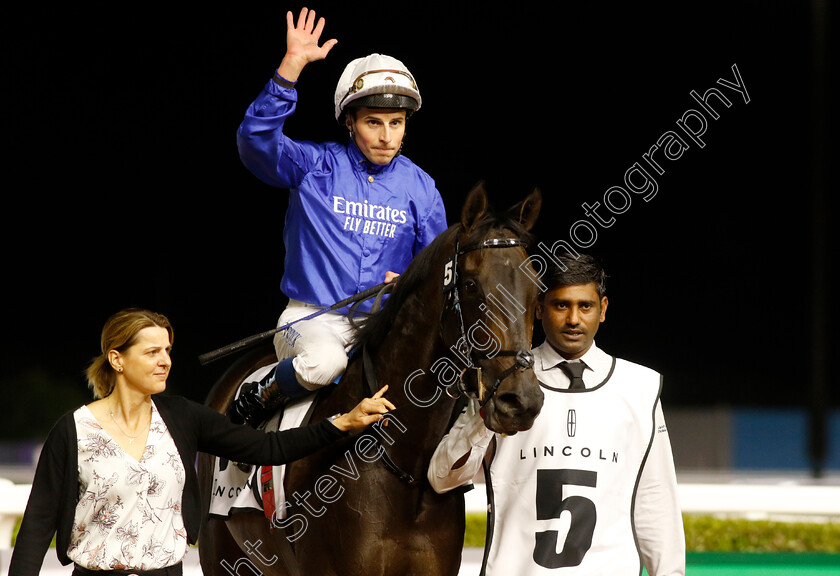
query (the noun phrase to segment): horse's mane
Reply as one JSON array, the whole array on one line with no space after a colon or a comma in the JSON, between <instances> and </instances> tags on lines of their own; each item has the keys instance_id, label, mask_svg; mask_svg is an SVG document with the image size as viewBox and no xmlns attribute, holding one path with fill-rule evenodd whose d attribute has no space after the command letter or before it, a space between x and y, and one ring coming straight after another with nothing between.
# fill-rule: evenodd
<instances>
[{"instance_id":1,"label":"horse's mane","mask_svg":"<svg viewBox=\"0 0 840 576\"><path fill-rule=\"evenodd\" d=\"M356 328L352 340L353 348L366 346L374 350L381 344L408 298L423 282L427 281L430 274L437 274L434 268L437 261L436 257L440 245L451 241L454 236L462 232L463 226L460 222L438 235L433 242L416 255L403 273L398 277L396 285L385 306L379 311L372 314ZM486 211L474 225L468 235L459 239L459 245L464 246L485 238L492 228L505 228L530 245L533 239L532 234L517 220L506 214L498 214L489 206ZM442 284L443 278L434 280Z\"/></svg>"}]
</instances>

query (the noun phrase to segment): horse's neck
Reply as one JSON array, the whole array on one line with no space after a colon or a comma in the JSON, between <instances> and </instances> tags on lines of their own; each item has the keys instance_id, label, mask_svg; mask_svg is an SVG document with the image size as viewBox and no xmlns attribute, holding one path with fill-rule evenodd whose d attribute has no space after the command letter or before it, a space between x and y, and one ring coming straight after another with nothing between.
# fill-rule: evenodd
<instances>
[{"instance_id":1,"label":"horse's neck","mask_svg":"<svg viewBox=\"0 0 840 576\"><path fill-rule=\"evenodd\" d=\"M376 351L370 351L371 363L375 368L378 383L390 385L387 395L398 408L394 415L406 429L401 435L401 439L413 446L416 455L429 458L447 429L455 402L440 390L437 384L437 379L431 367L448 352L441 340L439 326L440 310L435 310L435 306L413 306L409 312L401 313L399 326L394 326L382 345Z\"/></svg>"}]
</instances>

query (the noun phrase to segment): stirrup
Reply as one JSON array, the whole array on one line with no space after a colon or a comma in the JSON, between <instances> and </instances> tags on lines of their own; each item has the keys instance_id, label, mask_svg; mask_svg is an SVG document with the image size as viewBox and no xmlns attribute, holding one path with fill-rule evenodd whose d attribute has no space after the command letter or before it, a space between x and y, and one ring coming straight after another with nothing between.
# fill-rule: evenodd
<instances>
[{"instance_id":1,"label":"stirrup","mask_svg":"<svg viewBox=\"0 0 840 576\"><path fill-rule=\"evenodd\" d=\"M270 415L273 409L286 404L288 397L280 391L274 376L274 371L272 371L259 381L244 383L239 395L230 406L227 413L232 422L239 424L246 424L256 427L266 418Z\"/></svg>"}]
</instances>

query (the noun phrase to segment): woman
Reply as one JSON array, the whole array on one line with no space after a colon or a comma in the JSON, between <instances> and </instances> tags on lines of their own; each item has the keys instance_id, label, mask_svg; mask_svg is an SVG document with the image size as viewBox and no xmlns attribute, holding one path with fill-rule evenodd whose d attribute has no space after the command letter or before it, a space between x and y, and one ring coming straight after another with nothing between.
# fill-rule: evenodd
<instances>
[{"instance_id":1,"label":"woman","mask_svg":"<svg viewBox=\"0 0 840 576\"><path fill-rule=\"evenodd\" d=\"M96 401L64 415L54 426L44 444L9 569L9 576L37 575L51 541L56 535L56 552L62 564L75 563L74 575L138 574L142 576L181 575L181 560L197 537L200 521L199 489L194 464L198 450L240 462L277 465L299 459L344 436L347 431L371 425L394 406L382 396L387 386L349 411L306 427L279 432L267 433L231 423L228 418L186 398L163 395L171 366L172 326L165 316L145 310L127 309L111 317L103 328L101 342L102 354L93 361L86 373Z\"/></svg>"}]
</instances>

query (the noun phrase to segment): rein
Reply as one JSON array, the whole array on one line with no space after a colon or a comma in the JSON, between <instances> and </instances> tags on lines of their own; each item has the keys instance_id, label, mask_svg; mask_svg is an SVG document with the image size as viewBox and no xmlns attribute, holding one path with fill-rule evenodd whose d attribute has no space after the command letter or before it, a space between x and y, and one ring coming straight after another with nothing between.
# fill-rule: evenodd
<instances>
[{"instance_id":1,"label":"rein","mask_svg":"<svg viewBox=\"0 0 840 576\"><path fill-rule=\"evenodd\" d=\"M411 474L403 470L392 460L384 446L380 437L376 434L369 435L381 448L379 459L385 467L400 480L410 485L418 485L418 479ZM366 346L362 346L361 352L362 356L362 381L367 383L367 392L374 395L380 388L372 360ZM371 313L377 312L381 307L383 297L393 289L396 281L392 281L384 286L376 295L372 306ZM352 306L348 312L348 318L353 326L358 326L354 320L357 307L365 300L360 300ZM384 415L383 418L388 418L388 415L405 407L397 407L396 409ZM370 295L368 299L374 296Z\"/></svg>"}]
</instances>

